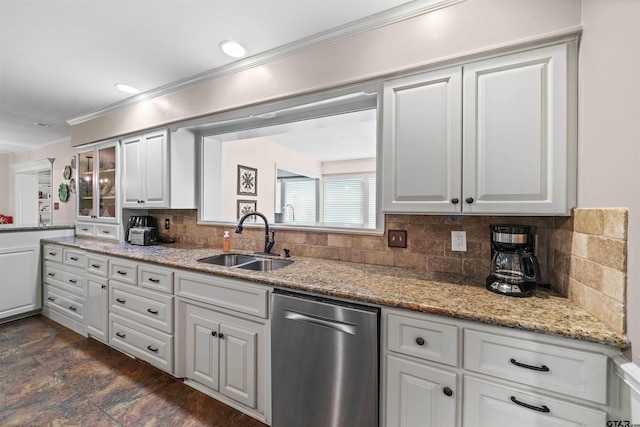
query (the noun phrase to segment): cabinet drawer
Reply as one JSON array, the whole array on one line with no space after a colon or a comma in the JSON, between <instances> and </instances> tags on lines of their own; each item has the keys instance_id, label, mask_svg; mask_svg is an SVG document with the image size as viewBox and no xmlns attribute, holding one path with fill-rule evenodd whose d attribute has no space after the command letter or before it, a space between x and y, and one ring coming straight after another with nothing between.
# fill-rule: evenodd
<instances>
[{"instance_id":1,"label":"cabinet drawer","mask_svg":"<svg viewBox=\"0 0 640 427\"><path fill-rule=\"evenodd\" d=\"M44 265L44 271L43 275L45 283L52 284L64 290L84 297L85 293L84 280L81 270L67 271L63 265L46 261Z\"/></svg>"},{"instance_id":2,"label":"cabinet drawer","mask_svg":"<svg viewBox=\"0 0 640 427\"><path fill-rule=\"evenodd\" d=\"M76 231L76 235L83 236L93 237L95 234L95 224L79 223L77 223L75 233Z\"/></svg>"},{"instance_id":3,"label":"cabinet drawer","mask_svg":"<svg viewBox=\"0 0 640 427\"><path fill-rule=\"evenodd\" d=\"M58 262L62 262L62 258L63 250L61 247L50 245L44 245L43 248L43 256L45 260L55 261Z\"/></svg>"},{"instance_id":4,"label":"cabinet drawer","mask_svg":"<svg viewBox=\"0 0 640 427\"><path fill-rule=\"evenodd\" d=\"M607 414L603 411L588 407L533 393L526 392L514 387L493 383L493 382L466 376L465 381L465 401L463 417L465 427L483 427L487 426L498 427L528 426L545 427L568 426L606 426Z\"/></svg>"},{"instance_id":5,"label":"cabinet drawer","mask_svg":"<svg viewBox=\"0 0 640 427\"><path fill-rule=\"evenodd\" d=\"M108 273L108 258L91 254L87 255L88 260L88 264L87 271L91 274L103 277L107 277Z\"/></svg>"},{"instance_id":6,"label":"cabinet drawer","mask_svg":"<svg viewBox=\"0 0 640 427\"><path fill-rule=\"evenodd\" d=\"M173 336L133 322L114 313L109 314L109 344L119 349L151 364L169 373L173 373Z\"/></svg>"},{"instance_id":7,"label":"cabinet drawer","mask_svg":"<svg viewBox=\"0 0 640 427\"><path fill-rule=\"evenodd\" d=\"M85 252L71 249L64 248L63 253L63 262L64 264L83 269L87 269L87 256Z\"/></svg>"},{"instance_id":8,"label":"cabinet drawer","mask_svg":"<svg viewBox=\"0 0 640 427\"><path fill-rule=\"evenodd\" d=\"M125 261L119 260L111 259L109 263L109 278L117 280L129 284L133 285L137 285L137 264L129 263Z\"/></svg>"},{"instance_id":9,"label":"cabinet drawer","mask_svg":"<svg viewBox=\"0 0 640 427\"><path fill-rule=\"evenodd\" d=\"M464 368L473 371L567 395L606 404L607 392L607 357L603 355L529 340L465 329L464 356Z\"/></svg>"},{"instance_id":10,"label":"cabinet drawer","mask_svg":"<svg viewBox=\"0 0 640 427\"><path fill-rule=\"evenodd\" d=\"M458 327L412 317L389 314L387 326L388 346L390 351L452 366L458 366Z\"/></svg>"},{"instance_id":11,"label":"cabinet drawer","mask_svg":"<svg viewBox=\"0 0 640 427\"><path fill-rule=\"evenodd\" d=\"M172 294L173 292L173 271L164 269L153 265L140 265L138 269L138 282L141 287Z\"/></svg>"},{"instance_id":12,"label":"cabinet drawer","mask_svg":"<svg viewBox=\"0 0 640 427\"><path fill-rule=\"evenodd\" d=\"M218 277L181 273L176 273L175 277L176 285L176 295L182 296L188 298L201 302L260 317L267 318L268 296L268 288L249 285L242 281Z\"/></svg>"},{"instance_id":13,"label":"cabinet drawer","mask_svg":"<svg viewBox=\"0 0 640 427\"><path fill-rule=\"evenodd\" d=\"M95 224L95 237L108 239L119 240L119 225L115 224Z\"/></svg>"},{"instance_id":14,"label":"cabinet drawer","mask_svg":"<svg viewBox=\"0 0 640 427\"><path fill-rule=\"evenodd\" d=\"M135 321L168 333L173 333L173 297L147 290L133 287L113 281L110 284L109 298L110 310Z\"/></svg>"},{"instance_id":15,"label":"cabinet drawer","mask_svg":"<svg viewBox=\"0 0 640 427\"><path fill-rule=\"evenodd\" d=\"M44 285L44 304L49 307L54 309L79 322L83 322L84 304L84 299L63 291L50 285Z\"/></svg>"}]
</instances>

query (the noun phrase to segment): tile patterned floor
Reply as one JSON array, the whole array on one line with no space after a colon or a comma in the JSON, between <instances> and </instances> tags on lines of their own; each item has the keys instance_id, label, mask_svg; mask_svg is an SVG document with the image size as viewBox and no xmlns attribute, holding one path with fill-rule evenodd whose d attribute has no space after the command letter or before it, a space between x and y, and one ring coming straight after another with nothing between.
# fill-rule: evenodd
<instances>
[{"instance_id":1,"label":"tile patterned floor","mask_svg":"<svg viewBox=\"0 0 640 427\"><path fill-rule=\"evenodd\" d=\"M179 380L145 363L131 358L93 339L88 339L42 316L40 315L0 325L0 426L177 426L266 427L262 423L184 384Z\"/></svg>"}]
</instances>

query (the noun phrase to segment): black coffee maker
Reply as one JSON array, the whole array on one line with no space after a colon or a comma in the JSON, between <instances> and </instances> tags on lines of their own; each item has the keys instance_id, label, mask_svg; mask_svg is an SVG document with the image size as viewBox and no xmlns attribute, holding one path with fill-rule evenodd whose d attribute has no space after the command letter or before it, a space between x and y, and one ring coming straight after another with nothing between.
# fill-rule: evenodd
<instances>
[{"instance_id":1,"label":"black coffee maker","mask_svg":"<svg viewBox=\"0 0 640 427\"><path fill-rule=\"evenodd\" d=\"M486 288L493 292L506 295L520 297L527 297L533 295L537 284L540 280L539 264L535 256L535 245L536 227L519 225L490 225L491 251L492 258L490 275L486 278Z\"/></svg>"}]
</instances>

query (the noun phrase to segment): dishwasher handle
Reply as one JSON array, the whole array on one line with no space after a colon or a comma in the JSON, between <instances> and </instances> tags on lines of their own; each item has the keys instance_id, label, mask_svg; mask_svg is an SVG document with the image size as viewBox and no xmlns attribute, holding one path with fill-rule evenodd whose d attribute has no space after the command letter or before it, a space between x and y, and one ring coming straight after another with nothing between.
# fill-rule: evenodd
<instances>
[{"instance_id":1,"label":"dishwasher handle","mask_svg":"<svg viewBox=\"0 0 640 427\"><path fill-rule=\"evenodd\" d=\"M351 324L335 321L330 320L310 315L288 310L284 310L286 319L302 322L325 327L333 329L347 334L356 335L356 326Z\"/></svg>"}]
</instances>

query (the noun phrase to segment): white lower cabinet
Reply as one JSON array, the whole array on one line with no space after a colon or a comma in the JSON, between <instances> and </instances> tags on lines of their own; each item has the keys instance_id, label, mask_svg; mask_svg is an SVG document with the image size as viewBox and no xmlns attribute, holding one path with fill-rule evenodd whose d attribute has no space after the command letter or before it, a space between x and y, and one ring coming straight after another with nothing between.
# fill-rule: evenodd
<instances>
[{"instance_id":1,"label":"white lower cabinet","mask_svg":"<svg viewBox=\"0 0 640 427\"><path fill-rule=\"evenodd\" d=\"M386 399L387 403L386 422L387 427L423 427L456 426L456 414L457 398L454 394L457 382L457 374L448 371L394 356L387 355L387 382Z\"/></svg>"},{"instance_id":2,"label":"white lower cabinet","mask_svg":"<svg viewBox=\"0 0 640 427\"><path fill-rule=\"evenodd\" d=\"M176 303L176 376L184 377L186 383L233 407L267 424L271 423L270 374L270 326L268 318L268 296L271 288L263 285L254 285L249 282L215 276L181 272L175 272Z\"/></svg>"},{"instance_id":3,"label":"white lower cabinet","mask_svg":"<svg viewBox=\"0 0 640 427\"><path fill-rule=\"evenodd\" d=\"M103 342L108 342L108 279L91 275L87 275L87 292L86 305L87 303L86 317L87 333L93 337Z\"/></svg>"},{"instance_id":4,"label":"white lower cabinet","mask_svg":"<svg viewBox=\"0 0 640 427\"><path fill-rule=\"evenodd\" d=\"M464 427L514 427L574 427L591 426L595 427L607 425L607 415L605 411L591 408L583 405L567 402L553 397L545 396L535 392L528 392L509 385L503 385L471 376L465 376L465 382Z\"/></svg>"},{"instance_id":5,"label":"white lower cabinet","mask_svg":"<svg viewBox=\"0 0 640 427\"><path fill-rule=\"evenodd\" d=\"M180 313L184 312L186 319L186 376L191 378L214 390L251 408L256 408L257 394L256 374L257 368L257 352L258 336L263 333L264 325L219 313L213 310L199 307L180 301Z\"/></svg>"},{"instance_id":6,"label":"white lower cabinet","mask_svg":"<svg viewBox=\"0 0 640 427\"><path fill-rule=\"evenodd\" d=\"M424 426L461 427L563 427L567 426L600 427L615 413L619 404L610 391L611 359L620 353L618 349L592 343L443 317L397 309L382 309L383 391L382 419L384 427L420 427Z\"/></svg>"}]
</instances>

